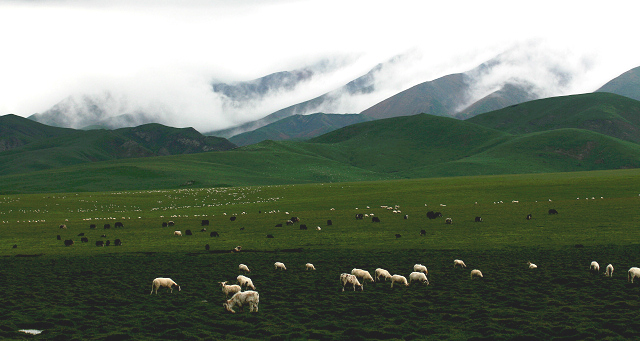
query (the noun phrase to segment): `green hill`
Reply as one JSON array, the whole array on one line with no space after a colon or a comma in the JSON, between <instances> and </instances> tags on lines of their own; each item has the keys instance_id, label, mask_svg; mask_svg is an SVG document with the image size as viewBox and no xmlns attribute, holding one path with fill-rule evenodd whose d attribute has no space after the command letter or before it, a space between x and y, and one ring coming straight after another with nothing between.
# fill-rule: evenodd
<instances>
[{"instance_id":1,"label":"green hill","mask_svg":"<svg viewBox=\"0 0 640 341\"><path fill-rule=\"evenodd\" d=\"M306 140L349 125L366 121L366 118L361 115L355 114L330 114L319 113L308 115L293 115L255 130L230 137L229 141L239 146L244 146L257 143L266 140L272 140L276 141L283 140Z\"/></svg>"},{"instance_id":2,"label":"green hill","mask_svg":"<svg viewBox=\"0 0 640 341\"><path fill-rule=\"evenodd\" d=\"M589 130L631 142L640 143L640 102L622 96L609 93L586 94L551 98L532 101L472 117L466 121L513 134L523 134L563 128L573 128Z\"/></svg>"}]
</instances>

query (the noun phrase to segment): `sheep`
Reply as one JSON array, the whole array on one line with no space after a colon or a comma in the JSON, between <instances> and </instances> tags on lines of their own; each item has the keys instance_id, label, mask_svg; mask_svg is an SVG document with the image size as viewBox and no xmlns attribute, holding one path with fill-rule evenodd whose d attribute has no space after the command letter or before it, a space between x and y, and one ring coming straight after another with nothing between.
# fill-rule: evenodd
<instances>
[{"instance_id":1,"label":"sheep","mask_svg":"<svg viewBox=\"0 0 640 341\"><path fill-rule=\"evenodd\" d=\"M67 226L63 224L58 227L61 229L67 229Z\"/></svg>"},{"instance_id":2,"label":"sheep","mask_svg":"<svg viewBox=\"0 0 640 341\"><path fill-rule=\"evenodd\" d=\"M244 264L239 264L239 269L240 271L244 271L245 273L249 273L250 271L250 269Z\"/></svg>"},{"instance_id":3,"label":"sheep","mask_svg":"<svg viewBox=\"0 0 640 341\"><path fill-rule=\"evenodd\" d=\"M631 267L628 271L628 282L634 283L633 282L634 278L640 278L640 268L636 267Z\"/></svg>"},{"instance_id":4,"label":"sheep","mask_svg":"<svg viewBox=\"0 0 640 341\"><path fill-rule=\"evenodd\" d=\"M364 281L367 280L372 281L370 282L375 282L373 278L368 271L360 269L354 268L353 270L352 268L351 274L357 277L362 279L363 282L362 282L364 285Z\"/></svg>"},{"instance_id":5,"label":"sheep","mask_svg":"<svg viewBox=\"0 0 640 341\"><path fill-rule=\"evenodd\" d=\"M174 231L174 236L182 236L182 235L181 231Z\"/></svg>"},{"instance_id":6,"label":"sheep","mask_svg":"<svg viewBox=\"0 0 640 341\"><path fill-rule=\"evenodd\" d=\"M353 290L355 291L357 287L355 286L360 287L361 291L363 291L363 287L360 283L355 275L348 274L343 272L340 276L340 280L342 284L342 291L344 291L345 284L349 284L353 285Z\"/></svg>"},{"instance_id":7,"label":"sheep","mask_svg":"<svg viewBox=\"0 0 640 341\"><path fill-rule=\"evenodd\" d=\"M238 275L237 278L238 284L242 287L251 288L254 290L256 289L250 278L242 275Z\"/></svg>"},{"instance_id":8,"label":"sheep","mask_svg":"<svg viewBox=\"0 0 640 341\"><path fill-rule=\"evenodd\" d=\"M595 273L599 272L599 268L600 268L598 263L596 261L592 261L590 265L590 270L593 272L597 272Z\"/></svg>"},{"instance_id":9,"label":"sheep","mask_svg":"<svg viewBox=\"0 0 640 341\"><path fill-rule=\"evenodd\" d=\"M247 291L243 292L239 292L233 295L232 298L223 303L223 307L228 311L232 313L236 313L233 309L236 305L240 307L241 311L243 311L243 306L249 305L250 309L250 312L258 312L259 296L258 292L254 291Z\"/></svg>"},{"instance_id":10,"label":"sheep","mask_svg":"<svg viewBox=\"0 0 640 341\"><path fill-rule=\"evenodd\" d=\"M529 269L537 269L537 265L532 263L530 262L531 261L527 262Z\"/></svg>"},{"instance_id":11,"label":"sheep","mask_svg":"<svg viewBox=\"0 0 640 341\"><path fill-rule=\"evenodd\" d=\"M237 246L232 250L235 252L240 252L242 248L242 246Z\"/></svg>"},{"instance_id":12,"label":"sheep","mask_svg":"<svg viewBox=\"0 0 640 341\"><path fill-rule=\"evenodd\" d=\"M419 281L428 285L429 285L429 282L425 274L421 272L412 272L409 277L409 283L412 284L410 283L414 280Z\"/></svg>"},{"instance_id":13,"label":"sheep","mask_svg":"<svg viewBox=\"0 0 640 341\"><path fill-rule=\"evenodd\" d=\"M178 291L182 291L180 287L176 282L169 278L165 278L159 277L160 278L155 278L152 282L151 292L150 295L154 293L154 289L157 296L157 292L160 287L167 287L171 292L172 294L174 287L178 287Z\"/></svg>"},{"instance_id":14,"label":"sheep","mask_svg":"<svg viewBox=\"0 0 640 341\"><path fill-rule=\"evenodd\" d=\"M318 226L315 228L319 231L321 231L322 230L320 226Z\"/></svg>"},{"instance_id":15,"label":"sheep","mask_svg":"<svg viewBox=\"0 0 640 341\"><path fill-rule=\"evenodd\" d=\"M462 260L456 259L454 261L454 268L459 265L463 268L466 268L466 265Z\"/></svg>"},{"instance_id":16,"label":"sheep","mask_svg":"<svg viewBox=\"0 0 640 341\"><path fill-rule=\"evenodd\" d=\"M528 214L526 217L527 220L531 220L532 218L532 214Z\"/></svg>"},{"instance_id":17,"label":"sheep","mask_svg":"<svg viewBox=\"0 0 640 341\"><path fill-rule=\"evenodd\" d=\"M452 224L452 218L446 218L445 220L445 224Z\"/></svg>"},{"instance_id":18,"label":"sheep","mask_svg":"<svg viewBox=\"0 0 640 341\"><path fill-rule=\"evenodd\" d=\"M409 285L406 278L404 276L395 274L392 276L391 277L391 288L393 288L393 284L396 283L403 284L406 286L408 286Z\"/></svg>"},{"instance_id":19,"label":"sheep","mask_svg":"<svg viewBox=\"0 0 640 341\"><path fill-rule=\"evenodd\" d=\"M237 285L226 285L227 281L223 281L225 282L219 282L221 286L223 294L224 294L227 299L229 295L233 295L232 296L236 293L241 291L241 286Z\"/></svg>"},{"instance_id":20,"label":"sheep","mask_svg":"<svg viewBox=\"0 0 640 341\"><path fill-rule=\"evenodd\" d=\"M428 275L428 270L426 266L419 264L415 264L413 268L414 271L417 272L421 272L425 274L426 275Z\"/></svg>"},{"instance_id":21,"label":"sheep","mask_svg":"<svg viewBox=\"0 0 640 341\"><path fill-rule=\"evenodd\" d=\"M311 263L306 263L305 268L307 270L316 270L313 264Z\"/></svg>"},{"instance_id":22,"label":"sheep","mask_svg":"<svg viewBox=\"0 0 640 341\"><path fill-rule=\"evenodd\" d=\"M391 274L386 270L381 268L377 268L375 271L376 282L380 280L380 277L384 277L385 280L391 278Z\"/></svg>"},{"instance_id":23,"label":"sheep","mask_svg":"<svg viewBox=\"0 0 640 341\"><path fill-rule=\"evenodd\" d=\"M275 269L276 270L280 269L282 270L286 270L286 266L281 262L276 262L274 263Z\"/></svg>"},{"instance_id":24,"label":"sheep","mask_svg":"<svg viewBox=\"0 0 640 341\"><path fill-rule=\"evenodd\" d=\"M470 278L472 279L476 277L481 278L483 278L483 275L480 270L475 269L473 270L472 270L470 274Z\"/></svg>"},{"instance_id":25,"label":"sheep","mask_svg":"<svg viewBox=\"0 0 640 341\"><path fill-rule=\"evenodd\" d=\"M608 264L605 271L605 276L610 277L612 277L612 274L614 270L614 268L612 264Z\"/></svg>"}]
</instances>

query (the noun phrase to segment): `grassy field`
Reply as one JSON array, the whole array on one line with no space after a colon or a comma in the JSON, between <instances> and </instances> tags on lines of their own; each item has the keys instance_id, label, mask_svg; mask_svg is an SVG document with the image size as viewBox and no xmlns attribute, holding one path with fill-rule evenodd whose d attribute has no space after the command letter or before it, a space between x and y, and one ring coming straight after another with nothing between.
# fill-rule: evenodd
<instances>
[{"instance_id":1,"label":"grassy field","mask_svg":"<svg viewBox=\"0 0 640 341\"><path fill-rule=\"evenodd\" d=\"M372 182L116 192L0 195L0 286L6 291L0 298L0 337L11 339L110 340L171 339L344 339L629 339L640 333L640 287L626 282L626 270L640 264L640 170L448 178ZM430 286L390 287L389 283L366 283L363 291L341 290L339 275L356 267L372 271L379 267L407 277L417 262L428 266ZM235 282L240 262L252 268L250 275L260 295L260 312L227 314L221 306L224 300L217 281ZM183 291L148 295L154 277L172 277ZM613 278L588 272L592 260L615 266ZM429 220L425 213L431 209L453 219L453 225L445 225L443 218ZM122 239L122 246L95 247L96 240L111 241ZM356 213L375 214L382 222L354 219ZM474 268L481 269L485 278L470 280L468 272ZM287 272L276 272L272 266L277 260L287 264ZM19 333L17 329L44 329L38 336ZM463 258L468 269L453 269L452 261ZM173 237L173 230L192 230L193 236ZM283 223L294 215L302 220L290 227ZM318 271L304 271L306 261L314 264ZM399 205L400 214L380 207ZM537 264L538 270L527 270L527 260ZM237 245L244 247L241 253L228 252ZM63 240L72 239L76 244L65 248ZM162 227L162 222L175 221L174 227ZM203 218L211 222L201 233ZM477 215L485 220L479 224L473 221ZM81 232L90 242L80 243ZM123 228L114 228L115 222L123 222ZM552 207L560 214L548 215ZM213 230L221 236L209 237Z\"/></svg>"}]
</instances>

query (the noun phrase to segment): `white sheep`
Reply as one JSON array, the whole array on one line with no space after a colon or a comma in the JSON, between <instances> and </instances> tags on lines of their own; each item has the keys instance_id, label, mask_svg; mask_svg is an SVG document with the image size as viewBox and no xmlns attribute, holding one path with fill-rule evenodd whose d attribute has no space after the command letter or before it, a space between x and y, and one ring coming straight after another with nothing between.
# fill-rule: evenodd
<instances>
[{"instance_id":1,"label":"white sheep","mask_svg":"<svg viewBox=\"0 0 640 341\"><path fill-rule=\"evenodd\" d=\"M391 288L393 288L393 284L396 283L403 284L406 286L408 286L409 285L406 278L404 276L395 274L392 276L391 277Z\"/></svg>"},{"instance_id":2,"label":"white sheep","mask_svg":"<svg viewBox=\"0 0 640 341\"><path fill-rule=\"evenodd\" d=\"M182 236L182 235L181 231L174 231L174 235L177 236Z\"/></svg>"},{"instance_id":3,"label":"white sheep","mask_svg":"<svg viewBox=\"0 0 640 341\"><path fill-rule=\"evenodd\" d=\"M466 268L466 265L462 260L456 259L454 261L454 268L459 265L460 266Z\"/></svg>"},{"instance_id":4,"label":"white sheep","mask_svg":"<svg viewBox=\"0 0 640 341\"><path fill-rule=\"evenodd\" d=\"M220 284L222 288L222 291L227 299L229 295L233 295L236 293L241 291L241 286L237 285L229 285L225 284L227 283L225 280L224 282L220 282Z\"/></svg>"},{"instance_id":5,"label":"white sheep","mask_svg":"<svg viewBox=\"0 0 640 341\"><path fill-rule=\"evenodd\" d=\"M470 278L473 279L475 277L483 278L483 275L480 270L475 269L473 270L472 270L470 274Z\"/></svg>"},{"instance_id":6,"label":"white sheep","mask_svg":"<svg viewBox=\"0 0 640 341\"><path fill-rule=\"evenodd\" d=\"M386 282L386 279L390 279L391 278L391 274L386 270L381 268L377 268L375 271L376 282L377 281L379 281L381 277L385 277L384 278Z\"/></svg>"},{"instance_id":7,"label":"white sheep","mask_svg":"<svg viewBox=\"0 0 640 341\"><path fill-rule=\"evenodd\" d=\"M632 283L633 283L634 278L640 278L640 268L636 267L633 267L628 270L628 281Z\"/></svg>"},{"instance_id":8,"label":"white sheep","mask_svg":"<svg viewBox=\"0 0 640 341\"><path fill-rule=\"evenodd\" d=\"M159 277L161 278L155 278L152 282L151 295L152 293L153 295L154 289L157 296L157 292L160 287L167 287L171 292L172 293L174 287L177 287L180 292L181 290L180 286L176 283L176 282L169 278L165 278Z\"/></svg>"},{"instance_id":9,"label":"white sheep","mask_svg":"<svg viewBox=\"0 0 640 341\"><path fill-rule=\"evenodd\" d=\"M240 271L244 271L245 273L249 273L250 271L250 269L244 264L239 264L239 269Z\"/></svg>"},{"instance_id":10,"label":"white sheep","mask_svg":"<svg viewBox=\"0 0 640 341\"><path fill-rule=\"evenodd\" d=\"M425 274L426 275L428 275L428 270L426 266L419 264L415 264L413 268L414 271L417 272L421 272Z\"/></svg>"},{"instance_id":11,"label":"white sheep","mask_svg":"<svg viewBox=\"0 0 640 341\"><path fill-rule=\"evenodd\" d=\"M351 274L357 277L363 281L362 283L364 284L364 281L367 280L372 281L370 282L375 282L373 278L368 271L360 269L354 268L353 270L352 268Z\"/></svg>"},{"instance_id":12,"label":"white sheep","mask_svg":"<svg viewBox=\"0 0 640 341\"><path fill-rule=\"evenodd\" d=\"M608 264L605 271L605 276L610 277L612 277L612 274L614 270L614 268L612 264Z\"/></svg>"},{"instance_id":13,"label":"white sheep","mask_svg":"<svg viewBox=\"0 0 640 341\"><path fill-rule=\"evenodd\" d=\"M286 269L285 265L281 262L275 262L274 265L276 270L280 269L282 270L286 270Z\"/></svg>"},{"instance_id":14,"label":"white sheep","mask_svg":"<svg viewBox=\"0 0 640 341\"><path fill-rule=\"evenodd\" d=\"M429 286L429 282L425 274L421 272L412 272L409 277L409 283L411 284L412 281L417 281L428 284Z\"/></svg>"},{"instance_id":15,"label":"white sheep","mask_svg":"<svg viewBox=\"0 0 640 341\"><path fill-rule=\"evenodd\" d=\"M307 270L316 270L313 264L311 263L306 263L305 268Z\"/></svg>"},{"instance_id":16,"label":"white sheep","mask_svg":"<svg viewBox=\"0 0 640 341\"><path fill-rule=\"evenodd\" d=\"M248 304L250 308L250 312L258 312L259 296L259 292L250 290L243 292L239 292L233 295L232 298L223 303L223 307L228 311L232 313L236 312L232 309L236 306L240 307L240 310L243 311L243 307Z\"/></svg>"},{"instance_id":17,"label":"white sheep","mask_svg":"<svg viewBox=\"0 0 640 341\"><path fill-rule=\"evenodd\" d=\"M600 268L598 263L596 261L592 261L590 265L590 270L594 272L599 272L599 268Z\"/></svg>"},{"instance_id":18,"label":"white sheep","mask_svg":"<svg viewBox=\"0 0 640 341\"><path fill-rule=\"evenodd\" d=\"M360 287L361 291L363 291L363 287L358 280L356 276L350 274L344 273L343 272L340 276L340 280L342 284L342 291L344 291L344 287L348 284L354 285L353 286L353 290L355 291L356 290L356 286Z\"/></svg>"},{"instance_id":19,"label":"white sheep","mask_svg":"<svg viewBox=\"0 0 640 341\"><path fill-rule=\"evenodd\" d=\"M242 287L251 288L255 291L255 287L250 278L242 275L238 275L237 278L238 284Z\"/></svg>"},{"instance_id":20,"label":"white sheep","mask_svg":"<svg viewBox=\"0 0 640 341\"><path fill-rule=\"evenodd\" d=\"M528 264L529 269L537 269L537 265L532 263L530 261L526 264Z\"/></svg>"}]
</instances>

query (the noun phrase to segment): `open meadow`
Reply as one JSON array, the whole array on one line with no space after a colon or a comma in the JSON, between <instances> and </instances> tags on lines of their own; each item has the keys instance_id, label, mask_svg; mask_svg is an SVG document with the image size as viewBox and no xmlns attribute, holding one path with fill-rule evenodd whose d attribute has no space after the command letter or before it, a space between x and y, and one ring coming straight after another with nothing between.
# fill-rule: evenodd
<instances>
[{"instance_id":1,"label":"open meadow","mask_svg":"<svg viewBox=\"0 0 640 341\"><path fill-rule=\"evenodd\" d=\"M466 177L367 182L114 192L21 194L0 196L0 328L0 339L113 340L174 339L187 340L228 339L315 339L338 340L379 339L484 339L488 340L517 339L631 339L640 335L640 283L627 283L627 269L640 265L640 170L622 170L575 173ZM342 290L339 275L356 267L373 273L377 267L408 277L416 263L427 265L430 285L390 286L390 282L364 283L364 291ZM259 312L225 312L219 281L235 283L240 263L246 264L260 297ZM162 289L150 296L152 279L169 276L181 286L181 291ZM615 268L612 278L604 276L604 269L610 262ZM480 269L485 277L470 279L470 269ZM453 259L463 259L468 268L453 268ZM591 261L599 262L601 269L597 274L589 271ZM275 271L274 261L286 264L287 271ZM428 219L427 211L442 212L441 218ZM39 335L25 334L18 329L43 330ZM316 271L304 270L307 262L314 263ZM109 241L110 246L96 247L96 241ZM300 217L299 223L285 224L291 217ZM538 265L538 269L527 269L528 260ZM74 240L73 246L65 246L64 240ZM230 252L237 246L242 246L241 252ZM356 220L356 214L370 215ZM176 225L162 227L171 220ZM454 223L444 224L448 216ZM173 236L178 229L183 236Z\"/></svg>"}]
</instances>

